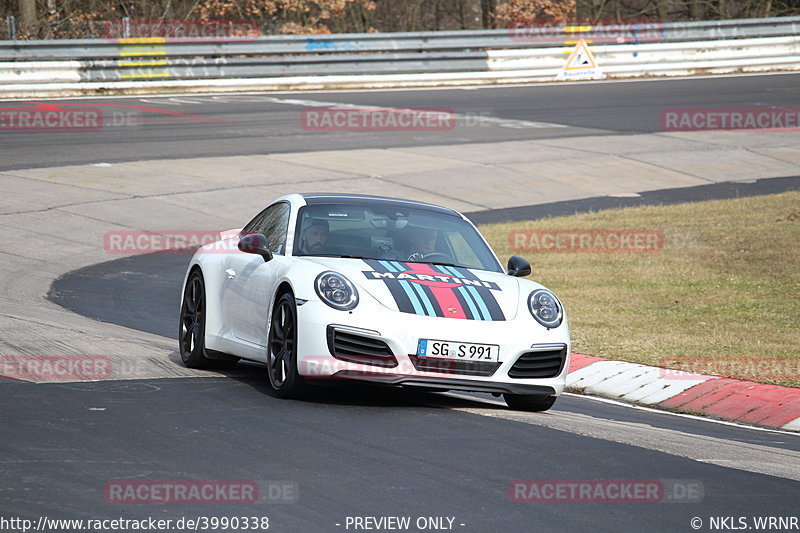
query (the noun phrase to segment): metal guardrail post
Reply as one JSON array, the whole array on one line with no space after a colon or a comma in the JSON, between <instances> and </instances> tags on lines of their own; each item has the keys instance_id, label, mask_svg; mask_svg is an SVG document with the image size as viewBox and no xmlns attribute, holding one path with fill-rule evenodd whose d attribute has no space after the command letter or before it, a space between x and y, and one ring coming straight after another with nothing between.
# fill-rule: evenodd
<instances>
[{"instance_id":1,"label":"metal guardrail post","mask_svg":"<svg viewBox=\"0 0 800 533\"><path fill-rule=\"evenodd\" d=\"M15 17L12 15L6 16L6 20L9 36L12 41L16 40L16 32Z\"/></svg>"}]
</instances>

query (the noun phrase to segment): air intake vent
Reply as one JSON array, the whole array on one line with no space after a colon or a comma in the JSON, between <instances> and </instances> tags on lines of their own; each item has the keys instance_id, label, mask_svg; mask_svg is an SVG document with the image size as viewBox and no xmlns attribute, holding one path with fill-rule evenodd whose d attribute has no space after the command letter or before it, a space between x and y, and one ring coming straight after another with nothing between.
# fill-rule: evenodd
<instances>
[{"instance_id":1,"label":"air intake vent","mask_svg":"<svg viewBox=\"0 0 800 533\"><path fill-rule=\"evenodd\" d=\"M351 332L336 329L328 325L327 334L328 346L331 354L337 359L357 363L385 367L396 367L398 363L389 346L381 340Z\"/></svg>"},{"instance_id":2,"label":"air intake vent","mask_svg":"<svg viewBox=\"0 0 800 533\"><path fill-rule=\"evenodd\" d=\"M551 378L559 375L563 368L566 360L567 350L566 345L556 345L550 349L531 351L522 354L514 364L508 373L509 377L522 379L541 378Z\"/></svg>"},{"instance_id":3,"label":"air intake vent","mask_svg":"<svg viewBox=\"0 0 800 533\"><path fill-rule=\"evenodd\" d=\"M492 376L501 363L487 362L477 362L463 361L451 359L439 359L427 357L421 357L414 355L408 355L416 370L430 372L480 376Z\"/></svg>"}]
</instances>

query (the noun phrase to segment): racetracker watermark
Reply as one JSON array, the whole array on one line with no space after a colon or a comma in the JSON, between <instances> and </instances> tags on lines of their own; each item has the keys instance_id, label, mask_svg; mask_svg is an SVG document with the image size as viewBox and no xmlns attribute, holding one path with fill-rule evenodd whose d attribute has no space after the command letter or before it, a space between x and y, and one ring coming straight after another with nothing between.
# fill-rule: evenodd
<instances>
[{"instance_id":1,"label":"racetracker watermark","mask_svg":"<svg viewBox=\"0 0 800 533\"><path fill-rule=\"evenodd\" d=\"M486 361L475 355L465 352L448 358L411 355L408 360L398 360L386 357L377 357L373 358L357 356L347 356L341 355L336 358L332 356L305 356L298 361L298 372L306 378L314 380L340 380L355 379L379 382L391 381L401 378L413 378L417 380L436 379L444 373L453 373L459 371L463 362L482 363Z\"/></svg>"},{"instance_id":2,"label":"racetracker watermark","mask_svg":"<svg viewBox=\"0 0 800 533\"><path fill-rule=\"evenodd\" d=\"M590 20L556 21L544 19L523 19L513 22L509 27L510 36L513 40L523 42L531 42L554 43L562 42L569 44L581 39L594 44L635 42L633 43L661 42L664 38L664 25L661 21L638 19L608 19Z\"/></svg>"},{"instance_id":3,"label":"racetracker watermark","mask_svg":"<svg viewBox=\"0 0 800 533\"><path fill-rule=\"evenodd\" d=\"M334 132L351 131L367 131L371 132L388 131L447 131L456 128L456 115L452 109L436 108L417 109L407 108L334 107L324 108L312 108L305 108L301 113L301 125L303 129L311 131L330 131Z\"/></svg>"},{"instance_id":4,"label":"racetracker watermark","mask_svg":"<svg viewBox=\"0 0 800 533\"><path fill-rule=\"evenodd\" d=\"M129 255L158 253L179 254L192 254L200 247L204 247L202 251L206 253L238 253L238 230L222 231L208 230L113 230L104 233L103 247L108 254L125 254Z\"/></svg>"},{"instance_id":5,"label":"racetracker watermark","mask_svg":"<svg viewBox=\"0 0 800 533\"><path fill-rule=\"evenodd\" d=\"M635 479L541 480L515 480L508 485L508 497L512 502L521 503L698 503L703 500L704 492L703 482L696 480L672 479L659 479L651 480Z\"/></svg>"},{"instance_id":6,"label":"racetracker watermark","mask_svg":"<svg viewBox=\"0 0 800 533\"><path fill-rule=\"evenodd\" d=\"M270 529L269 516L239 514L235 516L196 516L165 519L151 516L136 518L58 518L40 515L37 519L0 516L0 531L7 533L49 532L54 533L82 532L107 533L127 533L150 532L179 533L215 531L241 532L246 531L265 531Z\"/></svg>"},{"instance_id":7,"label":"racetracker watermark","mask_svg":"<svg viewBox=\"0 0 800 533\"><path fill-rule=\"evenodd\" d=\"M114 504L277 504L296 503L299 499L299 487L297 483L288 481L218 480L156 480L152 481L130 480L111 480L104 485L104 498L107 503Z\"/></svg>"},{"instance_id":8,"label":"racetracker watermark","mask_svg":"<svg viewBox=\"0 0 800 533\"><path fill-rule=\"evenodd\" d=\"M733 109L664 109L661 114L661 127L663 131L737 130L756 130L797 131L800 126L800 109L731 108Z\"/></svg>"},{"instance_id":9,"label":"racetracker watermark","mask_svg":"<svg viewBox=\"0 0 800 533\"><path fill-rule=\"evenodd\" d=\"M197 20L160 20L125 19L117 21L109 21L104 23L104 37L108 39L115 39L132 38L136 39L160 37L175 40L221 40L232 40L253 39L261 35L258 25L254 21L240 20L203 21Z\"/></svg>"},{"instance_id":10,"label":"racetracker watermark","mask_svg":"<svg viewBox=\"0 0 800 533\"><path fill-rule=\"evenodd\" d=\"M581 252L588 253L602 253L617 252L628 253L659 252L663 250L664 238L661 231L648 229L592 230L532 230L516 229L509 232L508 240L510 249L517 253L523 252L534 253L546 252L553 253Z\"/></svg>"},{"instance_id":11,"label":"racetracker watermark","mask_svg":"<svg viewBox=\"0 0 800 533\"><path fill-rule=\"evenodd\" d=\"M674 380L694 380L709 375L736 378L744 378L775 381L800 379L800 360L795 360L775 358L759 358L755 359L739 358L692 358L677 361L673 358L661 360L659 365L661 369L660 373L663 378Z\"/></svg>"},{"instance_id":12,"label":"racetracker watermark","mask_svg":"<svg viewBox=\"0 0 800 533\"><path fill-rule=\"evenodd\" d=\"M0 108L0 131L97 131L103 127L103 115L99 108L86 107L68 109L56 108L40 108Z\"/></svg>"},{"instance_id":13,"label":"racetracker watermark","mask_svg":"<svg viewBox=\"0 0 800 533\"><path fill-rule=\"evenodd\" d=\"M32 355L0 355L0 376L7 378L32 381L71 381L100 380L109 378L112 374L112 362L110 358L105 356L54 356Z\"/></svg>"}]
</instances>

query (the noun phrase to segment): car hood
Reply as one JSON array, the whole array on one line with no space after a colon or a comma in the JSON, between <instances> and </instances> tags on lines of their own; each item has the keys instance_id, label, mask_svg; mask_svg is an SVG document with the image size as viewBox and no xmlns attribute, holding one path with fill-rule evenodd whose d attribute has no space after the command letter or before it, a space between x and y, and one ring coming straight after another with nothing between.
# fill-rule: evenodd
<instances>
[{"instance_id":1,"label":"car hood","mask_svg":"<svg viewBox=\"0 0 800 533\"><path fill-rule=\"evenodd\" d=\"M355 284L359 291L367 292L385 307L396 311L413 314L456 319L501 321L513 319L517 313L519 298L519 281L515 278L504 274L475 269L420 263L366 259L303 257L326 268L343 274Z\"/></svg>"}]
</instances>

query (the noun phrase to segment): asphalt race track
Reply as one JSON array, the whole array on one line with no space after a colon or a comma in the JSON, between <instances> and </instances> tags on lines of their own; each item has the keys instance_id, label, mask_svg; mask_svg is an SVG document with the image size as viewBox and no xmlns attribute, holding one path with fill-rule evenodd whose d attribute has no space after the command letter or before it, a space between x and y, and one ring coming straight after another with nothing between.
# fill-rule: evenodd
<instances>
[{"instance_id":1,"label":"asphalt race track","mask_svg":"<svg viewBox=\"0 0 800 533\"><path fill-rule=\"evenodd\" d=\"M792 108L798 100L798 74L771 75L767 84L764 76L721 77L698 80L670 80L467 89L283 94L243 96L239 95L72 99L72 105L101 106L108 113L130 113L142 125L114 128L67 138L60 133L0 133L3 149L0 170L70 164L203 156L220 156L386 147L567 137L591 135L650 133L662 131L661 114L665 108ZM322 102L372 106L446 109L465 116L463 120L475 122L488 116L499 128L483 127L461 128L443 132L397 132L388 137L366 132L316 132L305 130L296 118L297 108ZM182 115L169 115L148 111L151 107ZM541 125L527 128L524 122Z\"/></svg>"},{"instance_id":2,"label":"asphalt race track","mask_svg":"<svg viewBox=\"0 0 800 533\"><path fill-rule=\"evenodd\" d=\"M530 424L454 411L471 403L419 394L333 392L305 402L283 402L270 396L264 379L219 379L118 382L53 385L5 384L4 405L12 396L15 424L4 423L4 479L18 482L3 494L4 515L61 517L240 516L242 512L268 517L275 531L333 531L350 516L455 516L458 531L642 531L688 531L688 522L694 516L784 516L796 513L797 481L759 475ZM298 504L236 505L116 505L103 502L103 487L111 480L146 480L196 479L289 481L299 488ZM511 503L507 486L516 479L565 480L604 479L678 479L702 482L704 495L701 503ZM549 417L578 412L587 402L569 398ZM624 424L625 412L608 409L602 413L608 424ZM781 438L753 435L749 441L773 448Z\"/></svg>"},{"instance_id":3,"label":"asphalt race track","mask_svg":"<svg viewBox=\"0 0 800 533\"><path fill-rule=\"evenodd\" d=\"M800 436L650 411L567 394L547 414L516 413L488 395L442 394L368 387L322 387L304 401L282 401L271 394L262 366L241 363L231 371L158 378L59 383L38 383L0 378L0 518L126 518L269 517L270 531L326 532L353 531L352 517L411 517L411 531L515 532L519 531L678 532L752 526L759 517L797 517L800 488ZM152 254L116 257L96 251L58 222L59 210L72 209L96 223L89 244L108 227L136 228L122 198L93 196L105 183L85 185L85 203L23 208L13 190L26 169L204 157L257 156L295 152L318 158L320 152L622 136L658 135L663 107L796 108L800 74L706 79L515 87L354 93L193 96L69 100L74 103L138 106L133 112L148 119L132 127L85 134L0 132L0 175L9 205L0 214L0 302L2 354L70 353L111 348L155 358L165 369L176 368L177 299L188 254ZM783 149L784 164L769 176L756 175L746 184L721 179L713 183L657 187L634 195L586 194L579 198L477 210L471 216L480 222L548 216L639 202L659 203L797 190L800 168ZM311 132L298 127L297 112L311 101L390 107L451 108L465 117L483 116L487 127L457 128L448 132L400 132L393 134ZM206 480L253 481L263 486L289 488L283 501L243 505L219 503L195 504L115 503L103 489L116 481ZM592 480L665 481L695 492L666 492L660 502L512 502L514 480ZM215 227L240 221L235 208L208 201L193 211L177 207L174 215L182 224ZM49 237L92 259L69 262ZM56 186L55 178L36 178L37 191ZM20 262L31 249L42 255L29 264ZM150 214L159 226L170 212ZM135 193L134 201L151 201L145 191ZM458 201L477 194L465 188ZM44 243L35 247L37 231Z\"/></svg>"}]
</instances>

